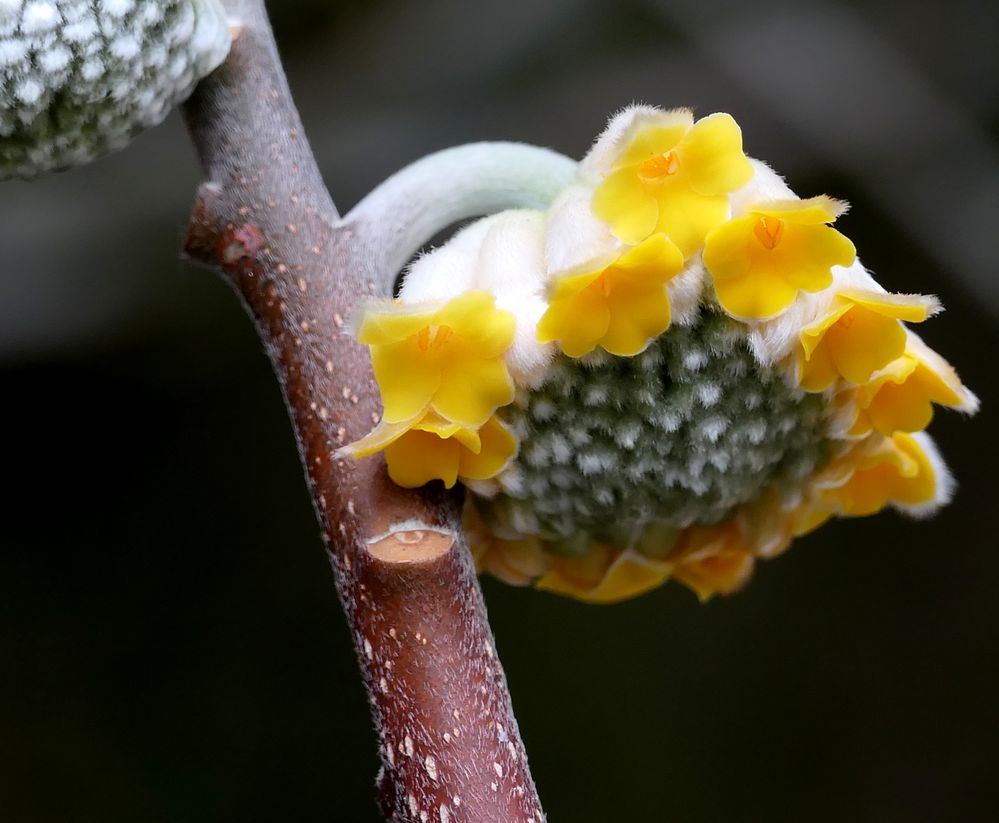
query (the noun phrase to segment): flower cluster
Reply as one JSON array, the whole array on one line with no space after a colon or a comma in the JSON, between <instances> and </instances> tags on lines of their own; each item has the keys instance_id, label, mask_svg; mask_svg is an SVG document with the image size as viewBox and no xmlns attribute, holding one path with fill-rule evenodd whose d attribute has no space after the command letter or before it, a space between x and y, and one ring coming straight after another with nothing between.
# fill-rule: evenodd
<instances>
[{"instance_id":1,"label":"flower cluster","mask_svg":"<svg viewBox=\"0 0 999 823\"><path fill-rule=\"evenodd\" d=\"M48 170L81 164L125 145L136 131L162 122L173 106L189 95L195 83L221 63L228 51L231 33L219 0L100 0L0 0L0 177L30 177Z\"/></svg>"},{"instance_id":2,"label":"flower cluster","mask_svg":"<svg viewBox=\"0 0 999 823\"><path fill-rule=\"evenodd\" d=\"M935 403L972 413L978 404L948 364L909 329L939 309L934 297L888 294L859 263L853 243L832 226L848 207L826 195L800 199L765 164L745 157L740 128L727 113L695 120L689 111L633 107L615 116L578 167L576 178L545 211L508 211L476 222L410 267L396 302L366 304L355 321L356 339L370 346L385 412L376 430L342 451L359 458L383 449L391 478L405 486L461 480L470 491L466 523L480 567L511 583L527 583L596 603L620 600L675 578L703 597L734 591L748 578L757 559L772 557L831 517L868 515L890 506L915 514L928 513L947 500L953 482L926 433Z\"/></svg>"}]
</instances>

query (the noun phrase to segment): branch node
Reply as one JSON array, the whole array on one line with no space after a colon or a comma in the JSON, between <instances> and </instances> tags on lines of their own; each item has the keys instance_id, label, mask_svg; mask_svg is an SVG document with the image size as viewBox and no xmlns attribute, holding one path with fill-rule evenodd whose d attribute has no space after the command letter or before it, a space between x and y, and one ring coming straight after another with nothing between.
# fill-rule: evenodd
<instances>
[{"instance_id":1,"label":"branch node","mask_svg":"<svg viewBox=\"0 0 999 823\"><path fill-rule=\"evenodd\" d=\"M369 539L366 547L369 554L376 559L389 564L399 564L429 562L442 556L452 549L457 541L452 531L427 525L418 521L407 521L391 527L388 532Z\"/></svg>"}]
</instances>

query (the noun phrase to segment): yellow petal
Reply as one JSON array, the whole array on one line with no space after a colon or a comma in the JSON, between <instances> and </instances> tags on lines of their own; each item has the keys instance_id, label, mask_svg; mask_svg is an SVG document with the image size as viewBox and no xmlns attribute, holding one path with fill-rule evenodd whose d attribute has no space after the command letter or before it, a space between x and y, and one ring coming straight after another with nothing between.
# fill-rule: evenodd
<instances>
[{"instance_id":1,"label":"yellow petal","mask_svg":"<svg viewBox=\"0 0 999 823\"><path fill-rule=\"evenodd\" d=\"M627 166L635 166L654 156L667 152L677 145L693 124L693 115L689 110L679 109L663 113L654 124L642 124L631 134L625 134L625 148L612 166L616 169Z\"/></svg>"},{"instance_id":2,"label":"yellow petal","mask_svg":"<svg viewBox=\"0 0 999 823\"><path fill-rule=\"evenodd\" d=\"M830 387L839 377L836 366L828 347L818 346L814 350L808 360L799 355L798 368L798 382L803 389L808 392L820 392Z\"/></svg>"},{"instance_id":3,"label":"yellow petal","mask_svg":"<svg viewBox=\"0 0 999 823\"><path fill-rule=\"evenodd\" d=\"M369 456L383 449L400 437L413 426L417 419L411 419L392 423L388 423L383 420L370 433L358 440L346 445L336 452L336 456L347 456L359 459Z\"/></svg>"},{"instance_id":4,"label":"yellow petal","mask_svg":"<svg viewBox=\"0 0 999 823\"><path fill-rule=\"evenodd\" d=\"M694 191L703 195L725 195L745 185L753 177L753 168L743 152L741 130L732 117L725 113L715 113L696 122L687 133L678 147L682 167Z\"/></svg>"},{"instance_id":5,"label":"yellow petal","mask_svg":"<svg viewBox=\"0 0 999 823\"><path fill-rule=\"evenodd\" d=\"M615 286L607 298L609 314L608 327L599 344L609 353L620 356L633 356L643 351L650 341L658 336L668 328L671 318L670 304L664 284L650 289L646 286L637 286L623 281Z\"/></svg>"},{"instance_id":6,"label":"yellow petal","mask_svg":"<svg viewBox=\"0 0 999 823\"><path fill-rule=\"evenodd\" d=\"M802 537L812 532L824 524L833 516L832 512L810 503L800 505L792 514L792 533L794 537Z\"/></svg>"},{"instance_id":7,"label":"yellow petal","mask_svg":"<svg viewBox=\"0 0 999 823\"><path fill-rule=\"evenodd\" d=\"M510 430L495 417L490 418L481 428L473 429L462 427L430 411L401 434L393 428L393 437L385 445L385 456L390 476L397 484L409 488L418 487L436 479L443 480L447 488L451 488L458 478L482 480L495 476L505 467L516 453L518 442Z\"/></svg>"},{"instance_id":8,"label":"yellow petal","mask_svg":"<svg viewBox=\"0 0 999 823\"><path fill-rule=\"evenodd\" d=\"M650 559L630 549L618 552L599 546L591 549L590 554L583 558L558 558L553 561L552 569L535 583L538 588L572 596L585 602L601 604L616 602L635 597L661 585L669 576L673 568L672 563ZM602 565L604 570L596 575Z\"/></svg>"},{"instance_id":9,"label":"yellow petal","mask_svg":"<svg viewBox=\"0 0 999 823\"><path fill-rule=\"evenodd\" d=\"M874 372L901 355L905 348L906 336L905 330L897 320L857 305L827 331L824 342L839 373L845 380L857 384L865 383Z\"/></svg>"},{"instance_id":10,"label":"yellow petal","mask_svg":"<svg viewBox=\"0 0 999 823\"><path fill-rule=\"evenodd\" d=\"M753 230L758 221L756 215L745 215L725 222L711 231L706 235L703 256L703 262L716 281L740 278L750 273L754 260L752 254Z\"/></svg>"},{"instance_id":11,"label":"yellow petal","mask_svg":"<svg viewBox=\"0 0 999 823\"><path fill-rule=\"evenodd\" d=\"M950 406L961 406L962 398L948 379L917 358L907 354L881 372L868 387L862 402L871 425L882 434L889 435L896 431L914 432L924 430L932 420L934 403Z\"/></svg>"},{"instance_id":12,"label":"yellow petal","mask_svg":"<svg viewBox=\"0 0 999 823\"><path fill-rule=\"evenodd\" d=\"M754 563L752 554L742 541L737 527L733 522L719 526L709 527L692 526L688 529L671 559L677 564L672 575L693 590L703 602L716 594L729 594L741 587L748 579L752 571Z\"/></svg>"},{"instance_id":13,"label":"yellow petal","mask_svg":"<svg viewBox=\"0 0 999 823\"><path fill-rule=\"evenodd\" d=\"M417 333L425 326L431 323L443 304L404 304L396 300L373 300L365 303L355 317L354 323L356 327L355 338L361 343L367 345L381 345L400 342Z\"/></svg>"},{"instance_id":14,"label":"yellow petal","mask_svg":"<svg viewBox=\"0 0 999 823\"><path fill-rule=\"evenodd\" d=\"M746 547L757 557L772 558L783 552L790 544L793 533L794 518L792 513L784 510L778 488L770 486L754 500L740 507L736 517L739 533Z\"/></svg>"},{"instance_id":15,"label":"yellow petal","mask_svg":"<svg viewBox=\"0 0 999 823\"><path fill-rule=\"evenodd\" d=\"M923 321L940 309L936 298L925 295L892 294L859 290L844 290L839 297L883 316L897 319L905 322L918 323Z\"/></svg>"},{"instance_id":16,"label":"yellow petal","mask_svg":"<svg viewBox=\"0 0 999 823\"><path fill-rule=\"evenodd\" d=\"M481 442L481 449L462 449L459 458L458 473L460 477L475 480L483 480L496 476L517 453L518 441L511 431L494 416L489 419L477 432Z\"/></svg>"},{"instance_id":17,"label":"yellow petal","mask_svg":"<svg viewBox=\"0 0 999 823\"><path fill-rule=\"evenodd\" d=\"M907 351L920 362L920 374L924 368L927 373L924 378L933 386L926 389L932 392L932 401L967 413L977 413L979 403L977 397L965 387L954 368L939 354L927 345L914 334L909 333Z\"/></svg>"},{"instance_id":18,"label":"yellow petal","mask_svg":"<svg viewBox=\"0 0 999 823\"><path fill-rule=\"evenodd\" d=\"M663 234L656 234L622 254L620 258L610 264L624 276L637 280L656 280L665 283L683 269L684 258L678 247Z\"/></svg>"},{"instance_id":19,"label":"yellow petal","mask_svg":"<svg viewBox=\"0 0 999 823\"><path fill-rule=\"evenodd\" d=\"M788 222L782 241L774 251L778 252L778 266L787 279L805 291L814 292L828 287L832 281L831 266L850 266L856 258L856 249L851 241L835 229L824 225L798 225Z\"/></svg>"},{"instance_id":20,"label":"yellow petal","mask_svg":"<svg viewBox=\"0 0 999 823\"><path fill-rule=\"evenodd\" d=\"M379 386L383 403L383 418L389 422L407 420L419 415L431 402L441 385L441 368L439 359L423 356L411 337L401 342L372 346L371 355L374 374Z\"/></svg>"},{"instance_id":21,"label":"yellow petal","mask_svg":"<svg viewBox=\"0 0 999 823\"><path fill-rule=\"evenodd\" d=\"M698 597L703 602L718 594L727 595L735 592L747 582L752 573L754 565L754 557L748 551L736 549L725 549L714 555L678 566L674 572L675 579L692 589Z\"/></svg>"},{"instance_id":22,"label":"yellow petal","mask_svg":"<svg viewBox=\"0 0 999 823\"><path fill-rule=\"evenodd\" d=\"M921 322L936 306L935 300L929 297L885 294L849 290L837 295L837 306L825 317L805 329L800 335L799 374L801 384L807 391L820 391L832 384L837 375L854 384L865 384L875 372L903 354L906 343L906 331L899 321Z\"/></svg>"},{"instance_id":23,"label":"yellow petal","mask_svg":"<svg viewBox=\"0 0 999 823\"><path fill-rule=\"evenodd\" d=\"M447 488L452 488L457 480L460 446L455 438L443 439L433 433L417 430L410 430L385 448L385 457L390 478L397 484L406 488L417 488L433 480L442 480Z\"/></svg>"},{"instance_id":24,"label":"yellow petal","mask_svg":"<svg viewBox=\"0 0 999 823\"><path fill-rule=\"evenodd\" d=\"M892 437L899 449L907 454L917 465L917 471L909 477L900 472L892 490L892 500L898 503L914 506L934 500L936 493L936 473L930 458L914 438L904 433L897 433Z\"/></svg>"},{"instance_id":25,"label":"yellow petal","mask_svg":"<svg viewBox=\"0 0 999 823\"><path fill-rule=\"evenodd\" d=\"M814 225L831 223L848 209L848 204L823 195L804 199L777 200L768 202L750 204L745 207L746 212L778 218L788 222L803 225Z\"/></svg>"},{"instance_id":26,"label":"yellow petal","mask_svg":"<svg viewBox=\"0 0 999 823\"><path fill-rule=\"evenodd\" d=\"M822 318L804 329L800 335L800 341L804 356L806 360L810 359L818 350L828 330L850 310L852 304L848 301L840 301L839 305Z\"/></svg>"},{"instance_id":27,"label":"yellow petal","mask_svg":"<svg viewBox=\"0 0 999 823\"><path fill-rule=\"evenodd\" d=\"M515 330L515 319L511 312L496 308L494 295L485 291L469 291L451 300L440 310L435 319L436 324L450 327L479 359L497 357L505 353L512 343Z\"/></svg>"},{"instance_id":28,"label":"yellow petal","mask_svg":"<svg viewBox=\"0 0 999 823\"><path fill-rule=\"evenodd\" d=\"M551 569L535 583L538 588L582 598L581 596L597 587L606 574L614 559L614 551L606 545L594 544L586 554L572 557L553 557Z\"/></svg>"},{"instance_id":29,"label":"yellow petal","mask_svg":"<svg viewBox=\"0 0 999 823\"><path fill-rule=\"evenodd\" d=\"M528 585L546 572L550 565L550 559L543 550L539 541L531 538L513 541L493 538L488 550L482 554L478 564L478 568L489 573L506 583L512 585Z\"/></svg>"},{"instance_id":30,"label":"yellow petal","mask_svg":"<svg viewBox=\"0 0 999 823\"><path fill-rule=\"evenodd\" d=\"M571 357L580 357L592 351L606 332L610 316L606 300L599 289L588 287L572 297L553 301L539 322L537 332L537 339L542 342L558 341L564 353Z\"/></svg>"},{"instance_id":31,"label":"yellow petal","mask_svg":"<svg viewBox=\"0 0 999 823\"><path fill-rule=\"evenodd\" d=\"M641 242L654 231L659 213L659 202L643 186L634 167L627 167L611 173L595 190L591 205L594 215L608 225L612 233L623 242L633 244Z\"/></svg>"},{"instance_id":32,"label":"yellow petal","mask_svg":"<svg viewBox=\"0 0 999 823\"><path fill-rule=\"evenodd\" d=\"M918 366L918 360L906 353L889 364L872 377L871 381L858 389L857 400L859 408L858 421L854 428L853 434L872 428L889 437L895 430L918 431L928 424L932 416L932 407L928 398L913 392L914 385L908 385Z\"/></svg>"},{"instance_id":33,"label":"yellow petal","mask_svg":"<svg viewBox=\"0 0 999 823\"><path fill-rule=\"evenodd\" d=\"M655 230L666 234L679 248L685 258L689 258L703 245L708 232L722 224L728 218L730 209L728 199L725 195L707 196L696 193L682 178L662 184L659 190L659 212Z\"/></svg>"},{"instance_id":34,"label":"yellow petal","mask_svg":"<svg viewBox=\"0 0 999 823\"><path fill-rule=\"evenodd\" d=\"M890 438L872 435L873 448L861 447L855 452L856 470L842 486L824 492L824 498L835 506L841 515L864 516L878 512L892 501L906 505L916 505L932 501L936 491L936 475L930 460L917 441L908 434L898 432Z\"/></svg>"},{"instance_id":35,"label":"yellow petal","mask_svg":"<svg viewBox=\"0 0 999 823\"><path fill-rule=\"evenodd\" d=\"M683 268L683 258L678 248L662 235L656 235L624 255L610 271L611 284L606 299L609 312L608 329L599 344L607 351L618 356L632 356L642 351L651 340L657 337L668 328L671 318L671 310L665 284Z\"/></svg>"},{"instance_id":36,"label":"yellow petal","mask_svg":"<svg viewBox=\"0 0 999 823\"><path fill-rule=\"evenodd\" d=\"M577 273L568 273L557 278L555 282L555 287L552 294L552 302L567 300L576 296L592 284L600 277L604 270L614 264L617 258L612 256L603 260L588 264L585 271Z\"/></svg>"},{"instance_id":37,"label":"yellow petal","mask_svg":"<svg viewBox=\"0 0 999 823\"><path fill-rule=\"evenodd\" d=\"M476 429L463 427L459 424L445 418L431 410L426 413L419 421L413 424L411 428L421 431L430 432L442 439L455 438L463 448L477 454L481 449L481 440Z\"/></svg>"},{"instance_id":38,"label":"yellow petal","mask_svg":"<svg viewBox=\"0 0 999 823\"><path fill-rule=\"evenodd\" d=\"M457 358L446 366L430 406L444 417L467 427L481 426L497 408L509 404L514 399L514 387L505 363L500 357L483 360L470 355L466 358Z\"/></svg>"},{"instance_id":39,"label":"yellow petal","mask_svg":"<svg viewBox=\"0 0 999 823\"><path fill-rule=\"evenodd\" d=\"M719 303L725 311L736 318L757 319L769 318L782 312L792 303L798 292L798 288L788 282L785 278L764 269L739 277L731 277L715 280L715 290Z\"/></svg>"}]
</instances>

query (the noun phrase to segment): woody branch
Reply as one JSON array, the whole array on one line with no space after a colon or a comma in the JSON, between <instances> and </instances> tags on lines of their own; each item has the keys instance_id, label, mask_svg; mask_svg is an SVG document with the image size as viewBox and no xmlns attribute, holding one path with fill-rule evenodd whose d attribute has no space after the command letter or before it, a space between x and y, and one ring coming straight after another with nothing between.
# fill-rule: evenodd
<instances>
[{"instance_id":1,"label":"woody branch","mask_svg":"<svg viewBox=\"0 0 999 823\"><path fill-rule=\"evenodd\" d=\"M384 817L401 821L537 821L543 819L470 556L460 528L460 497L434 485L418 491L400 489L387 479L381 460L349 461L334 458L336 448L364 434L378 419L380 407L367 353L343 333L343 323L359 300L388 294L401 257L386 239L403 233L411 244L441 226L393 220L382 230L370 204L341 220L323 183L287 87L262 0L244 0L231 53L222 67L202 82L185 107L186 122L207 176L197 195L185 245L187 256L218 271L231 283L253 319L283 390L342 603L354 636L358 659L373 711L383 766L378 787ZM527 195L493 188L478 199L457 193L459 213L513 203ZM392 184L403 196L415 177ZM449 185L460 188L460 174ZM449 212L447 220L467 215Z\"/></svg>"}]
</instances>

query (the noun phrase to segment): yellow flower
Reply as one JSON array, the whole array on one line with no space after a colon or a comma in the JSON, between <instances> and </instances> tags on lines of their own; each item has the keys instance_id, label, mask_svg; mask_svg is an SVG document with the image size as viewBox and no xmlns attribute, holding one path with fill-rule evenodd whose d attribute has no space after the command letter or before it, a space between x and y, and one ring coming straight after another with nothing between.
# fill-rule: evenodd
<instances>
[{"instance_id":1,"label":"yellow flower","mask_svg":"<svg viewBox=\"0 0 999 823\"><path fill-rule=\"evenodd\" d=\"M370 347L374 372L382 396L384 422L395 423L420 419L428 409L446 420L473 429L483 424L496 409L513 401L514 388L503 357L513 340L515 322L512 313L495 308L494 295L481 291L469 291L438 307L375 304L364 309L357 325L356 339Z\"/></svg>"},{"instance_id":2,"label":"yellow flower","mask_svg":"<svg viewBox=\"0 0 999 823\"><path fill-rule=\"evenodd\" d=\"M702 602L717 594L729 594L735 592L748 581L754 566L754 555L744 544L734 523L729 523L721 526L707 527L690 527L673 559L676 564L673 577L694 591Z\"/></svg>"},{"instance_id":3,"label":"yellow flower","mask_svg":"<svg viewBox=\"0 0 999 823\"><path fill-rule=\"evenodd\" d=\"M538 588L571 596L588 603L611 603L635 597L661 585L669 577L673 567L673 563L649 558L632 549L616 550L604 545L595 545L582 557L554 557L550 570L535 582Z\"/></svg>"},{"instance_id":4,"label":"yellow flower","mask_svg":"<svg viewBox=\"0 0 999 823\"><path fill-rule=\"evenodd\" d=\"M975 409L976 401L962 384L953 368L936 353L910 336L910 344L905 353L874 375L870 381L856 390L857 419L849 433L854 436L866 434L873 430L887 436L897 431L912 432L921 431L927 427L933 416L933 403L956 408Z\"/></svg>"},{"instance_id":5,"label":"yellow flower","mask_svg":"<svg viewBox=\"0 0 999 823\"><path fill-rule=\"evenodd\" d=\"M906 345L906 331L899 321L920 322L926 319L938 305L933 297L894 295L858 290L840 292L830 313L801 332L798 353L798 376L801 387L810 392L824 391L840 377L854 384L866 383L873 373L902 355Z\"/></svg>"},{"instance_id":6,"label":"yellow flower","mask_svg":"<svg viewBox=\"0 0 999 823\"><path fill-rule=\"evenodd\" d=\"M891 502L911 507L933 502L937 495L937 474L928 454L914 437L901 431L889 437L874 435L846 457L847 464L853 464L853 472L843 484L820 493L823 501L842 516L864 516L878 512Z\"/></svg>"},{"instance_id":7,"label":"yellow flower","mask_svg":"<svg viewBox=\"0 0 999 823\"><path fill-rule=\"evenodd\" d=\"M717 298L725 311L738 318L767 318L775 316L791 305L799 291L815 292L827 288L832 282L831 266L850 266L856 257L855 247L845 236L829 226L845 209L845 204L824 196L804 200L788 200L748 206L746 215L732 219L711 231L706 237L703 260L714 281Z\"/></svg>"},{"instance_id":8,"label":"yellow flower","mask_svg":"<svg viewBox=\"0 0 999 823\"><path fill-rule=\"evenodd\" d=\"M477 429L465 427L445 419L431 410L416 419L393 423L383 422L365 437L341 449L337 453L359 459L384 450L389 476L398 485L413 489L436 479L442 480L447 488L453 487L457 479L482 480L496 476L509 462L517 452L517 439L497 417L493 416Z\"/></svg>"},{"instance_id":9,"label":"yellow flower","mask_svg":"<svg viewBox=\"0 0 999 823\"><path fill-rule=\"evenodd\" d=\"M636 355L670 325L671 311L665 285L683 268L683 260L678 248L662 234L656 234L622 254L611 262L602 262L581 272L565 274L556 280L549 307L538 323L537 337L540 342L558 341L566 355L579 357L590 352L599 345L612 354L626 356Z\"/></svg>"},{"instance_id":10,"label":"yellow flower","mask_svg":"<svg viewBox=\"0 0 999 823\"><path fill-rule=\"evenodd\" d=\"M730 115L722 113L713 114L694 123L692 113L686 109L663 113L654 124L644 120L633 133L605 179L594 192L592 207L594 214L609 225L613 234L626 243L639 243L654 232L665 232L678 247L686 258L701 246L708 231L724 222L729 214L728 194L746 184L752 177L753 169L743 152L741 130Z\"/></svg>"}]
</instances>

